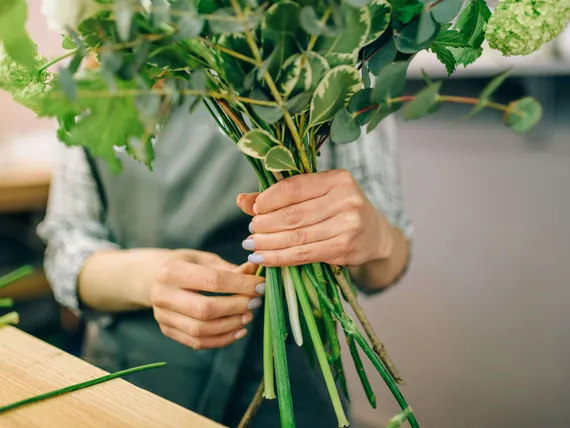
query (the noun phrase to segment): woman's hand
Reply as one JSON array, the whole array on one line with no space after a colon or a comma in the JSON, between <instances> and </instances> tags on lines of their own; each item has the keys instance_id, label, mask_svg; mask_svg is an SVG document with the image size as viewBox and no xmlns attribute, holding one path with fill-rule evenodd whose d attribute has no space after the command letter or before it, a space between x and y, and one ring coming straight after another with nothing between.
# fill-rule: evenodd
<instances>
[{"instance_id":1,"label":"woman's hand","mask_svg":"<svg viewBox=\"0 0 570 428\"><path fill-rule=\"evenodd\" d=\"M265 285L262 278L254 275L257 267L249 263L238 267L227 262L214 254L195 251L178 250L159 271L150 288L150 300L156 319L165 335L183 344L195 349L217 348L226 346L244 337L248 331L243 327L252 321L253 315L251 311L260 307L262 303L259 296L265 293ZM201 292L232 294L230 295L205 295Z\"/></svg>"},{"instance_id":2,"label":"woman's hand","mask_svg":"<svg viewBox=\"0 0 570 428\"><path fill-rule=\"evenodd\" d=\"M248 257L250 262L268 266L287 266L318 262L354 266L361 265L370 261L387 259L391 254L394 243L393 229L386 219L378 212L365 195L352 175L346 170L333 170L319 173L298 175L284 180L272 186L261 194L239 194L237 200L238 206L245 212L254 216L250 228L251 235L242 243L245 250L256 251Z\"/></svg>"}]
</instances>

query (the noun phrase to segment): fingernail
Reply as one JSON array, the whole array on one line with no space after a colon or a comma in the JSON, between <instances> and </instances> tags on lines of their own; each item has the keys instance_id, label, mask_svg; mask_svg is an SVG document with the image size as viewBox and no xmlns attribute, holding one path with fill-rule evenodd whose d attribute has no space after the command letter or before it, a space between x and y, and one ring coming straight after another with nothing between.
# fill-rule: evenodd
<instances>
[{"instance_id":1,"label":"fingernail","mask_svg":"<svg viewBox=\"0 0 570 428\"><path fill-rule=\"evenodd\" d=\"M251 299L248 304L248 308L249 310L253 310L257 309L262 305L262 301L261 298L257 297L252 299Z\"/></svg>"},{"instance_id":2,"label":"fingernail","mask_svg":"<svg viewBox=\"0 0 570 428\"><path fill-rule=\"evenodd\" d=\"M238 331L237 331L234 336L236 340L238 340L242 338L247 334L247 330L246 329L242 329Z\"/></svg>"},{"instance_id":3,"label":"fingernail","mask_svg":"<svg viewBox=\"0 0 570 428\"><path fill-rule=\"evenodd\" d=\"M248 238L242 242L242 247L246 250L250 251L254 251L255 249L255 243L253 239Z\"/></svg>"},{"instance_id":4,"label":"fingernail","mask_svg":"<svg viewBox=\"0 0 570 428\"><path fill-rule=\"evenodd\" d=\"M246 325L250 323L253 319L253 314L249 312L242 316L242 325Z\"/></svg>"},{"instance_id":5,"label":"fingernail","mask_svg":"<svg viewBox=\"0 0 570 428\"><path fill-rule=\"evenodd\" d=\"M260 214L257 207L256 203L254 203L253 208L253 210L254 214L258 215Z\"/></svg>"},{"instance_id":6,"label":"fingernail","mask_svg":"<svg viewBox=\"0 0 570 428\"><path fill-rule=\"evenodd\" d=\"M265 282L264 282L257 284L257 286L255 288L256 293L260 295L264 295L265 293L266 286Z\"/></svg>"},{"instance_id":7,"label":"fingernail","mask_svg":"<svg viewBox=\"0 0 570 428\"><path fill-rule=\"evenodd\" d=\"M251 254L248 256L248 260L250 263L257 264L262 264L264 261L264 256L261 254L253 253L255 254Z\"/></svg>"},{"instance_id":8,"label":"fingernail","mask_svg":"<svg viewBox=\"0 0 570 428\"><path fill-rule=\"evenodd\" d=\"M251 221L248 226L248 228L249 232L253 234L252 223Z\"/></svg>"}]
</instances>

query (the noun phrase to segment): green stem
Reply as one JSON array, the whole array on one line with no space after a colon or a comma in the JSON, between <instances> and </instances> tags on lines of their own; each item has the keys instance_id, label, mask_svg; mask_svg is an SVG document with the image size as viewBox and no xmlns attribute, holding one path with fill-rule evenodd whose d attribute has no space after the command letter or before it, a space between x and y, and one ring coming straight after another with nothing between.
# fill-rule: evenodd
<instances>
[{"instance_id":1,"label":"green stem","mask_svg":"<svg viewBox=\"0 0 570 428\"><path fill-rule=\"evenodd\" d=\"M19 323L19 316L17 312L12 312L0 317L0 327L7 325L14 325Z\"/></svg>"},{"instance_id":2,"label":"green stem","mask_svg":"<svg viewBox=\"0 0 570 428\"><path fill-rule=\"evenodd\" d=\"M31 265L28 265L21 267L16 270L1 277L0 278L0 288L2 288L33 273L34 269Z\"/></svg>"},{"instance_id":3,"label":"green stem","mask_svg":"<svg viewBox=\"0 0 570 428\"><path fill-rule=\"evenodd\" d=\"M42 401L54 397L89 387L117 378L138 372L158 368L167 365L163 362L136 367L103 376L95 379L42 394L0 407L0 413L4 412L36 402Z\"/></svg>"},{"instance_id":4,"label":"green stem","mask_svg":"<svg viewBox=\"0 0 570 428\"><path fill-rule=\"evenodd\" d=\"M282 269L282 277L284 288L289 317L289 321L295 342L300 348L303 344L303 338L300 321L296 294L295 291L295 286L289 269Z\"/></svg>"},{"instance_id":5,"label":"green stem","mask_svg":"<svg viewBox=\"0 0 570 428\"><path fill-rule=\"evenodd\" d=\"M356 327L353 321L345 315L339 314L332 303L319 287L316 279L310 270L305 265L304 267L310 280L319 294L322 300L341 324L343 329L348 336L353 337L370 360L381 376L403 411L409 407L405 399L399 390L398 386L395 381L386 368L380 358L373 350ZM408 419L412 428L419 428L419 425L413 414L409 414Z\"/></svg>"},{"instance_id":6,"label":"green stem","mask_svg":"<svg viewBox=\"0 0 570 428\"><path fill-rule=\"evenodd\" d=\"M281 293L279 268L267 268L266 287L266 298L269 302L271 314L271 328L275 370L277 385L277 395L279 404L281 424L282 428L295 428L295 423L294 414L285 343L286 336L285 321Z\"/></svg>"},{"instance_id":7,"label":"green stem","mask_svg":"<svg viewBox=\"0 0 570 428\"><path fill-rule=\"evenodd\" d=\"M367 397L370 404L372 408L376 409L377 405L376 398L369 381L367 376L361 359L357 349L353 338L347 335L347 343L362 385Z\"/></svg>"},{"instance_id":8,"label":"green stem","mask_svg":"<svg viewBox=\"0 0 570 428\"><path fill-rule=\"evenodd\" d=\"M308 328L323 375L338 421L340 427L344 427L349 425L340 398L330 367L328 363L325 351L312 311L311 306L302 281L299 271L297 267L289 267L295 286L297 294Z\"/></svg>"},{"instance_id":9,"label":"green stem","mask_svg":"<svg viewBox=\"0 0 570 428\"><path fill-rule=\"evenodd\" d=\"M10 298L0 298L0 308L8 308L13 306L13 300Z\"/></svg>"},{"instance_id":10,"label":"green stem","mask_svg":"<svg viewBox=\"0 0 570 428\"><path fill-rule=\"evenodd\" d=\"M61 61L77 54L80 50L79 48L66 52L66 53L49 61L39 68L36 73L40 73L44 71L48 68L57 63Z\"/></svg>"},{"instance_id":11,"label":"green stem","mask_svg":"<svg viewBox=\"0 0 570 428\"><path fill-rule=\"evenodd\" d=\"M264 398L269 399L276 399L274 380L274 361L272 345L271 328L271 315L270 306L266 299L264 310L264 332L263 351L264 373Z\"/></svg>"}]
</instances>

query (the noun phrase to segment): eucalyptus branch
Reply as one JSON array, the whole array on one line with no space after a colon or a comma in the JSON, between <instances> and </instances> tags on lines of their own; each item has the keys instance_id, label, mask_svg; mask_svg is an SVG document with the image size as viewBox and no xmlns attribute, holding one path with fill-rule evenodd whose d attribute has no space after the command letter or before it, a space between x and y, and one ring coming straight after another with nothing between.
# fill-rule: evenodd
<instances>
[{"instance_id":1,"label":"eucalyptus branch","mask_svg":"<svg viewBox=\"0 0 570 428\"><path fill-rule=\"evenodd\" d=\"M220 45L206 38L201 37L197 37L197 39L219 51L227 54L243 61L249 63L253 65L257 65L258 64L256 60L240 53Z\"/></svg>"},{"instance_id":2,"label":"eucalyptus branch","mask_svg":"<svg viewBox=\"0 0 570 428\"><path fill-rule=\"evenodd\" d=\"M80 49L79 48L66 52L66 53L49 61L42 66L37 71L38 74L44 71L50 67L78 53Z\"/></svg>"},{"instance_id":3,"label":"eucalyptus branch","mask_svg":"<svg viewBox=\"0 0 570 428\"><path fill-rule=\"evenodd\" d=\"M244 415L243 416L237 428L247 428L251 422L258 410L263 401L264 380L262 379L258 388Z\"/></svg>"}]
</instances>

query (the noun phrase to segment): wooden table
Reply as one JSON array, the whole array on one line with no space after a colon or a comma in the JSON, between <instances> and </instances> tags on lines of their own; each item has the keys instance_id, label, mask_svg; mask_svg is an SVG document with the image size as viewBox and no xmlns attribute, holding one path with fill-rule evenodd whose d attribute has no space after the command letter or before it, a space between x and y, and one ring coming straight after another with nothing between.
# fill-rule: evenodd
<instances>
[{"instance_id":1,"label":"wooden table","mask_svg":"<svg viewBox=\"0 0 570 428\"><path fill-rule=\"evenodd\" d=\"M0 428L147 428L220 428L220 425L120 379L115 380L0 414ZM0 404L5 404L104 375L105 372L87 363L12 327L2 327L0 331Z\"/></svg>"}]
</instances>

